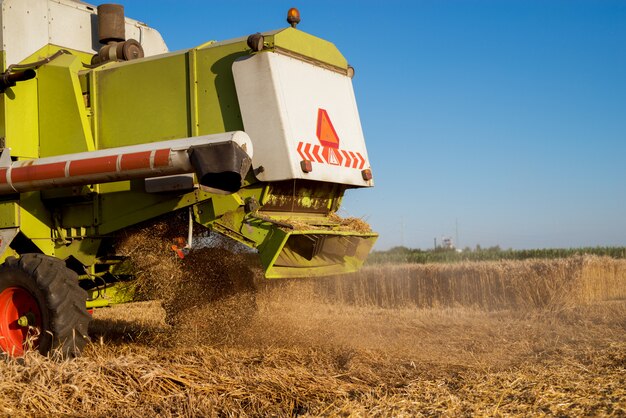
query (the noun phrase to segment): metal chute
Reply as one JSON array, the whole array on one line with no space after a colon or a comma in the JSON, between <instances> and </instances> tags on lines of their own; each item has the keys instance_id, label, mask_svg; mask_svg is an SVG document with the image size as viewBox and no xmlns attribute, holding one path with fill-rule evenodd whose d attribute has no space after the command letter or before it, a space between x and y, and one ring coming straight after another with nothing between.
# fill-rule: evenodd
<instances>
[{"instance_id":1,"label":"metal chute","mask_svg":"<svg viewBox=\"0 0 626 418\"><path fill-rule=\"evenodd\" d=\"M266 278L305 277L314 277L354 272L359 270L373 246L378 236L374 233L365 233L354 231L332 231L307 230L303 231L282 231L273 238L275 246L266 246L259 249L266 273Z\"/></svg>"},{"instance_id":2,"label":"metal chute","mask_svg":"<svg viewBox=\"0 0 626 418\"><path fill-rule=\"evenodd\" d=\"M143 178L147 178L196 172L201 185L232 194L241 187L242 181L249 169L252 153L252 145L248 135L240 131L221 134L113 148L103 150L12 162L7 154L9 150L4 150L0 162L5 162L4 167L0 167L0 195L26 192L57 187L67 187Z\"/></svg>"}]
</instances>

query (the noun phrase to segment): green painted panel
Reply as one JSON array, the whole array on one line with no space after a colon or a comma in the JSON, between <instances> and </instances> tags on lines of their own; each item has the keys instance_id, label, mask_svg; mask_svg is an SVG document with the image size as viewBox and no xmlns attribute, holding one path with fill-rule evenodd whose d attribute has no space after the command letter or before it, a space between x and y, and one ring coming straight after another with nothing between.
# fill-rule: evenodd
<instances>
[{"instance_id":1,"label":"green painted panel","mask_svg":"<svg viewBox=\"0 0 626 418\"><path fill-rule=\"evenodd\" d=\"M0 228L15 227L19 226L19 204L15 201L6 201L4 202L0 202Z\"/></svg>"},{"instance_id":2,"label":"green painted panel","mask_svg":"<svg viewBox=\"0 0 626 418\"><path fill-rule=\"evenodd\" d=\"M330 42L293 28L287 28L273 34L273 36L267 36L265 40L270 42L270 46L281 48L340 68L347 69L348 63L346 59L336 47L335 45Z\"/></svg>"},{"instance_id":3,"label":"green painted panel","mask_svg":"<svg viewBox=\"0 0 626 418\"><path fill-rule=\"evenodd\" d=\"M90 124L78 76L78 72L83 69L80 59L72 55L62 55L38 70L39 92L39 139L40 157L44 157L78 152L93 151L94 147Z\"/></svg>"},{"instance_id":4,"label":"green painted panel","mask_svg":"<svg viewBox=\"0 0 626 418\"><path fill-rule=\"evenodd\" d=\"M79 261L85 265L92 265L96 260L96 255L102 240L96 239L77 239L79 240L74 240L68 245L57 245L55 251L55 256L61 259L66 259L71 256L73 256Z\"/></svg>"},{"instance_id":5,"label":"green painted panel","mask_svg":"<svg viewBox=\"0 0 626 418\"><path fill-rule=\"evenodd\" d=\"M55 251L55 246L54 241L48 238L31 238L31 240L35 246L37 246L42 253L51 256L56 256ZM25 235L28 236L30 239L30 235Z\"/></svg>"},{"instance_id":6,"label":"green painted panel","mask_svg":"<svg viewBox=\"0 0 626 418\"><path fill-rule=\"evenodd\" d=\"M244 129L236 93L232 71L232 65L235 60L250 53L245 41L230 43L209 45L196 51L195 72L197 79L197 127L199 135L212 134Z\"/></svg>"},{"instance_id":7,"label":"green painted panel","mask_svg":"<svg viewBox=\"0 0 626 418\"><path fill-rule=\"evenodd\" d=\"M200 199L207 198L206 194L195 192L191 192L183 195L161 194L150 194L143 192L129 192L121 192L105 193L100 195L100 216L98 220L98 232L101 234L108 234L115 231L147 220L191 205L198 202Z\"/></svg>"},{"instance_id":8,"label":"green painted panel","mask_svg":"<svg viewBox=\"0 0 626 418\"><path fill-rule=\"evenodd\" d=\"M61 225L64 228L85 228L88 230L94 225L94 207L93 202L74 202L74 203L62 205L58 209L61 215L62 220Z\"/></svg>"},{"instance_id":9,"label":"green painted panel","mask_svg":"<svg viewBox=\"0 0 626 418\"><path fill-rule=\"evenodd\" d=\"M38 107L37 92L37 80L29 80L19 83L14 87L9 88L2 96L3 105L5 112L5 140L6 146L11 148L11 155L15 157L28 158L37 158L39 151L38 147L39 143Z\"/></svg>"},{"instance_id":10,"label":"green painted panel","mask_svg":"<svg viewBox=\"0 0 626 418\"><path fill-rule=\"evenodd\" d=\"M6 146L11 148L11 155L22 158L36 158L40 156L39 144L43 141L44 155L51 155L61 152L69 152L73 149L85 150L86 139L90 134L90 127L83 115L82 93L75 80L77 72L83 69L81 61L89 62L90 55L75 51L70 51L74 55L63 55L37 70L37 79L21 82L6 91L0 99L0 136L6 136ZM47 45L20 63L34 62L54 54L60 47ZM43 118L46 123L44 127L40 126L40 111L45 111ZM39 86L43 86L47 91L43 93L39 91ZM57 151L50 151L51 147Z\"/></svg>"},{"instance_id":11,"label":"green painted panel","mask_svg":"<svg viewBox=\"0 0 626 418\"><path fill-rule=\"evenodd\" d=\"M96 125L99 148L107 148L188 137L190 133L189 126L188 74L186 53L175 53L165 56L128 62L107 64L94 70L96 92L94 114L98 115Z\"/></svg>"},{"instance_id":12,"label":"green painted panel","mask_svg":"<svg viewBox=\"0 0 626 418\"><path fill-rule=\"evenodd\" d=\"M20 194L20 230L37 245L44 254L50 255L54 255L54 243L51 238L52 232L52 218L51 214L41 201L39 192L30 192Z\"/></svg>"},{"instance_id":13,"label":"green painted panel","mask_svg":"<svg viewBox=\"0 0 626 418\"><path fill-rule=\"evenodd\" d=\"M94 289L89 291L89 297L86 306L88 309L105 307L116 304L126 303L132 301L135 293L135 289L133 285L128 283L117 283L102 290Z\"/></svg>"}]
</instances>

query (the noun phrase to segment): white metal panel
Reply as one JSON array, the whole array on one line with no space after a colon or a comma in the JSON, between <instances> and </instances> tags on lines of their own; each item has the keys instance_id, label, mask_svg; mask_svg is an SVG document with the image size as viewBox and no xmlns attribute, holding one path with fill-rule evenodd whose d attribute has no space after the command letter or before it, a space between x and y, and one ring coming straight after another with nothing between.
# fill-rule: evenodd
<instances>
[{"instance_id":1,"label":"white metal panel","mask_svg":"<svg viewBox=\"0 0 626 418\"><path fill-rule=\"evenodd\" d=\"M4 253L8 248L11 243L19 231L19 227L14 227L10 228L4 228L0 229L0 254L4 254Z\"/></svg>"},{"instance_id":2,"label":"white metal panel","mask_svg":"<svg viewBox=\"0 0 626 418\"><path fill-rule=\"evenodd\" d=\"M126 35L127 39L135 39L142 45L146 57L167 53L169 50L160 33L156 30L140 22L126 18Z\"/></svg>"},{"instance_id":3,"label":"white metal panel","mask_svg":"<svg viewBox=\"0 0 626 418\"><path fill-rule=\"evenodd\" d=\"M257 170L259 179L265 181L274 181L299 178L361 186L372 186L374 182L363 180L362 171L370 167L350 77L297 59L276 53L267 52L254 55L235 62L232 67L245 130L256 148L252 166L257 169L262 166L264 170ZM339 139L338 146L326 146L317 136L320 111L325 111ZM302 171L301 160L311 161L313 169L309 174Z\"/></svg>"},{"instance_id":4,"label":"white metal panel","mask_svg":"<svg viewBox=\"0 0 626 418\"><path fill-rule=\"evenodd\" d=\"M51 44L66 46L76 45L73 49L96 54L101 46L98 39L97 7L82 3L65 0L50 0L49 5L50 10L49 39ZM157 31L134 19L126 18L125 31L126 39L136 39L144 49L145 56L150 56L168 52L167 46ZM66 24L58 24L61 22L68 22L71 26L70 31Z\"/></svg>"},{"instance_id":5,"label":"white metal panel","mask_svg":"<svg viewBox=\"0 0 626 418\"><path fill-rule=\"evenodd\" d=\"M76 50L95 54L101 45L98 42L98 34L97 17L95 14L95 8L79 3L58 3L54 1L49 1L48 43L71 48Z\"/></svg>"},{"instance_id":6,"label":"white metal panel","mask_svg":"<svg viewBox=\"0 0 626 418\"><path fill-rule=\"evenodd\" d=\"M47 44L52 44L88 53L95 54L101 46L98 41L97 30L97 7L86 3L72 0L2 0L0 40L6 55L6 65L20 62ZM161 36L157 31L134 19L126 18L126 39L135 39L142 44L146 57L167 52L167 47Z\"/></svg>"},{"instance_id":7,"label":"white metal panel","mask_svg":"<svg viewBox=\"0 0 626 418\"><path fill-rule=\"evenodd\" d=\"M2 5L2 48L5 52L6 65L17 63L37 51L43 46L47 44L48 38L48 13L47 0L3 0Z\"/></svg>"}]
</instances>

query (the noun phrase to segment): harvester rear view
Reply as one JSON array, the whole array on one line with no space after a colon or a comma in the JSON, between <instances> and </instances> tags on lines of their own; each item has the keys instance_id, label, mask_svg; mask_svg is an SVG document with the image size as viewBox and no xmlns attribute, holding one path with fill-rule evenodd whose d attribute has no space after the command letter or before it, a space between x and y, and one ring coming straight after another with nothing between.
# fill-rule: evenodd
<instances>
[{"instance_id":1,"label":"harvester rear view","mask_svg":"<svg viewBox=\"0 0 626 418\"><path fill-rule=\"evenodd\" d=\"M289 10L290 27L222 42L209 42L188 50L169 52L158 31L125 16L123 6L108 4L95 7L75 0L3 0L1 16L2 72L0 79L0 256L4 263L0 269L0 349L17 357L30 345L44 354L57 349L68 356L79 352L88 339L89 309L132 301L132 274L128 273L126 257L117 253L115 243L128 228L178 213L190 221L179 233L188 239L163 249L162 257L185 256L181 249L190 246L194 225L210 229L257 251L267 279L322 276L355 271L362 265L378 236L362 223L336 216L346 189L374 186L351 82L354 70L333 44L296 29L299 18L297 10Z\"/></svg>"}]
</instances>

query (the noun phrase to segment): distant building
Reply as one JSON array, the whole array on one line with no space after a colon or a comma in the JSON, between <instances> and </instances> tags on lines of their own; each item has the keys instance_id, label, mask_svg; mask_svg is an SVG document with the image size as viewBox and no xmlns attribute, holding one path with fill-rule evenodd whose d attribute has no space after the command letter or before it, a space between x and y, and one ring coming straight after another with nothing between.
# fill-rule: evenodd
<instances>
[{"instance_id":1,"label":"distant building","mask_svg":"<svg viewBox=\"0 0 626 418\"><path fill-rule=\"evenodd\" d=\"M442 237L442 241L441 248L448 249L455 249L455 246L453 241L452 238L448 237Z\"/></svg>"}]
</instances>

